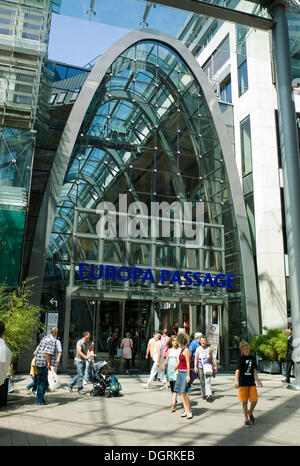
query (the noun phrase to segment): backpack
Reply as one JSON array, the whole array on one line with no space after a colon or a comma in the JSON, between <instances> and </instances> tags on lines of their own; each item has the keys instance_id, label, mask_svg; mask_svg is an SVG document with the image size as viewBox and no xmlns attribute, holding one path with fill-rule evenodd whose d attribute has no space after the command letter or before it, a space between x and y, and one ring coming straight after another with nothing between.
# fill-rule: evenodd
<instances>
[{"instance_id":1,"label":"backpack","mask_svg":"<svg viewBox=\"0 0 300 466\"><path fill-rule=\"evenodd\" d=\"M113 394L118 394L120 390L122 390L121 384L118 381L117 377L113 375L112 374L111 379L109 391Z\"/></svg>"}]
</instances>

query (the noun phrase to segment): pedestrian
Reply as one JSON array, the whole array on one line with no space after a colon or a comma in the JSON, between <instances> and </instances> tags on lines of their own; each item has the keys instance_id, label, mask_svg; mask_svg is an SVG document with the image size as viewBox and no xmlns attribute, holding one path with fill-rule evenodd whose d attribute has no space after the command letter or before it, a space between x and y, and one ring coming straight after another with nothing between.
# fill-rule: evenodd
<instances>
[{"instance_id":1,"label":"pedestrian","mask_svg":"<svg viewBox=\"0 0 300 466\"><path fill-rule=\"evenodd\" d=\"M194 372L198 375L200 382L202 394L203 399L206 399L206 401L211 402L213 401L212 393L211 380L212 374L217 372L217 368L214 361L213 356L213 351L209 346L206 338L203 334L200 338L200 346L196 349L194 363Z\"/></svg>"},{"instance_id":2,"label":"pedestrian","mask_svg":"<svg viewBox=\"0 0 300 466\"><path fill-rule=\"evenodd\" d=\"M5 332L5 324L0 321L0 406L7 406L8 383L8 378L7 376L11 362L12 358L12 353L5 343L3 336Z\"/></svg>"},{"instance_id":3,"label":"pedestrian","mask_svg":"<svg viewBox=\"0 0 300 466\"><path fill-rule=\"evenodd\" d=\"M153 337L149 339L147 346L146 354L145 358L148 359L150 353L151 358L153 359L154 351L155 340L155 336L158 332L156 330L153 334Z\"/></svg>"},{"instance_id":4,"label":"pedestrian","mask_svg":"<svg viewBox=\"0 0 300 466\"><path fill-rule=\"evenodd\" d=\"M77 373L68 385L71 393L76 382L78 386L78 394L84 394L83 387L82 383L86 364L86 361L90 358L94 357L96 354L92 353L87 354L89 349L91 344L90 341L91 336L89 331L84 331L81 339L77 341L76 348L76 354L74 359L74 363L76 367Z\"/></svg>"},{"instance_id":5,"label":"pedestrian","mask_svg":"<svg viewBox=\"0 0 300 466\"><path fill-rule=\"evenodd\" d=\"M256 382L262 388L262 383L257 374L257 365L255 356L250 354L250 345L245 341L241 341L239 345L241 356L238 362L235 374L235 382L234 387L239 389L238 394L238 399L242 402L242 406L244 415L244 426L249 427L256 422L253 414L254 408L256 407L258 400L256 385ZM248 401L250 401L250 408L248 411Z\"/></svg>"},{"instance_id":6,"label":"pedestrian","mask_svg":"<svg viewBox=\"0 0 300 466\"><path fill-rule=\"evenodd\" d=\"M32 390L32 394L36 394L38 383L38 372L36 366L36 355L37 351L36 350L33 352L33 356L34 356L31 362L30 370L30 374L32 378L32 380L30 384L26 387L27 392L31 392L29 391Z\"/></svg>"},{"instance_id":7,"label":"pedestrian","mask_svg":"<svg viewBox=\"0 0 300 466\"><path fill-rule=\"evenodd\" d=\"M14 365L10 364L7 376L8 378L8 393L12 393L14 391L13 384L12 382L14 373L13 366Z\"/></svg>"},{"instance_id":8,"label":"pedestrian","mask_svg":"<svg viewBox=\"0 0 300 466\"><path fill-rule=\"evenodd\" d=\"M56 337L55 335L56 341L56 354L57 356L55 361L55 365L52 364L51 366L51 370L53 370L56 374L61 360L62 354L62 347L61 342L57 337L58 333L58 329L56 329ZM53 327L50 331L50 333L54 330L54 328ZM53 360L52 362L54 362Z\"/></svg>"},{"instance_id":9,"label":"pedestrian","mask_svg":"<svg viewBox=\"0 0 300 466\"><path fill-rule=\"evenodd\" d=\"M174 388L174 392L180 393L183 401L184 411L181 415L181 417L187 417L187 419L192 419L192 414L190 404L189 394L191 390L190 367L191 354L188 348L189 340L189 336L185 333L179 333L176 338L176 340L180 348L179 360L175 368L178 372Z\"/></svg>"},{"instance_id":10,"label":"pedestrian","mask_svg":"<svg viewBox=\"0 0 300 466\"><path fill-rule=\"evenodd\" d=\"M170 338L168 335L168 330L165 328L161 337L161 343L163 348L163 352L164 358L166 358L168 350L168 345L167 345Z\"/></svg>"},{"instance_id":11,"label":"pedestrian","mask_svg":"<svg viewBox=\"0 0 300 466\"><path fill-rule=\"evenodd\" d=\"M166 357L163 365L161 369L163 371L166 366L166 377L170 385L171 390L172 394L172 401L171 412L175 412L177 401L177 392L174 391L175 382L177 377L178 371L175 370L176 365L177 367L180 350L176 338L176 336L172 336L168 341L167 346L168 344L168 349Z\"/></svg>"},{"instance_id":12,"label":"pedestrian","mask_svg":"<svg viewBox=\"0 0 300 466\"><path fill-rule=\"evenodd\" d=\"M192 340L189 345L189 349L191 353L191 384L193 384L194 379L198 378L198 376L194 371L194 362L196 350L200 345L200 338L202 335L202 333L200 332L196 332L193 339ZM201 383L200 386L201 388Z\"/></svg>"},{"instance_id":13,"label":"pedestrian","mask_svg":"<svg viewBox=\"0 0 300 466\"><path fill-rule=\"evenodd\" d=\"M291 329L287 329L286 328L285 333L287 337L287 343L286 362L286 375L285 380L281 381L285 383L290 383L291 371L292 367L294 367L294 362L292 358L293 348L293 340L292 331Z\"/></svg>"},{"instance_id":14,"label":"pedestrian","mask_svg":"<svg viewBox=\"0 0 300 466\"><path fill-rule=\"evenodd\" d=\"M36 353L36 366L38 373L38 383L36 395L36 405L44 405L48 403L44 397L46 391L48 387L48 372L51 366L51 364L55 365L58 356L56 343L56 339L50 331L50 335L46 335L40 342L37 348ZM50 330L55 334L55 327ZM53 360L51 362L52 356Z\"/></svg>"},{"instance_id":15,"label":"pedestrian","mask_svg":"<svg viewBox=\"0 0 300 466\"><path fill-rule=\"evenodd\" d=\"M83 385L85 385L88 383L92 383L92 364L96 363L95 362L95 359L93 355L94 353L95 346L94 341L91 341L90 344L90 348L88 349L87 356L90 357L86 360L86 364L84 376Z\"/></svg>"},{"instance_id":16,"label":"pedestrian","mask_svg":"<svg viewBox=\"0 0 300 466\"><path fill-rule=\"evenodd\" d=\"M109 343L109 358L111 362L112 360L113 362L116 351L116 350L119 344L119 331L117 328L112 334Z\"/></svg>"},{"instance_id":17,"label":"pedestrian","mask_svg":"<svg viewBox=\"0 0 300 466\"><path fill-rule=\"evenodd\" d=\"M165 389L169 388L168 387L168 383L166 379L164 371L160 370L164 362L163 351L162 345L160 339L161 341L161 334L157 332L154 336L153 357L153 364L148 381L145 387L146 388L151 388L151 385L156 375L157 373L157 375L160 380L164 385L160 388Z\"/></svg>"},{"instance_id":18,"label":"pedestrian","mask_svg":"<svg viewBox=\"0 0 300 466\"><path fill-rule=\"evenodd\" d=\"M125 360L125 368L126 374L130 375L129 374L130 362L132 359L133 341L129 332L127 332L126 335L126 337L122 339L120 346L123 350L123 357Z\"/></svg>"}]
</instances>

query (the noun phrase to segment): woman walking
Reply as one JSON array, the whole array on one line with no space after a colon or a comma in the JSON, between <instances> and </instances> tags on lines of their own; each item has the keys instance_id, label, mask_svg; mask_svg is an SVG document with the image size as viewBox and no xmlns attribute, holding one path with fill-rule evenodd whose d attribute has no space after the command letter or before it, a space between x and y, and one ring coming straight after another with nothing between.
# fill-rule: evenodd
<instances>
[{"instance_id":1,"label":"woman walking","mask_svg":"<svg viewBox=\"0 0 300 466\"><path fill-rule=\"evenodd\" d=\"M212 395L211 380L212 374L217 372L217 369L213 359L212 349L209 348L207 340L205 336L200 337L200 345L196 351L194 363L194 370L196 374L198 373L199 378L203 395L203 399L205 399L209 402L213 401Z\"/></svg>"},{"instance_id":2,"label":"woman walking","mask_svg":"<svg viewBox=\"0 0 300 466\"><path fill-rule=\"evenodd\" d=\"M184 407L184 411L181 415L181 417L187 417L187 419L192 419L192 415L191 411L190 404L189 394L191 390L191 385L190 372L191 368L190 366L191 354L188 348L189 339L188 335L184 333L181 333L177 335L176 341L180 347L179 361L175 367L176 371L178 368L178 373L175 384L174 388L174 392L181 393L181 395Z\"/></svg>"},{"instance_id":3,"label":"woman walking","mask_svg":"<svg viewBox=\"0 0 300 466\"><path fill-rule=\"evenodd\" d=\"M163 389L168 387L165 375L161 368L164 362L163 351L162 345L160 339L161 341L161 334L159 333L155 333L154 337L153 356L153 364L148 381L144 388L146 388L150 389L152 385L152 383L157 373L160 380L164 385L161 388Z\"/></svg>"},{"instance_id":4,"label":"woman walking","mask_svg":"<svg viewBox=\"0 0 300 466\"><path fill-rule=\"evenodd\" d=\"M180 352L180 349L176 340L176 336L172 336L168 341L167 345L168 349L165 361L161 368L163 372L166 365L167 369L166 377L170 384L172 395L173 403L172 401L171 411L175 413L175 408L177 401L177 392L174 392L174 388L177 375L177 371L174 370L177 365Z\"/></svg>"},{"instance_id":5,"label":"woman walking","mask_svg":"<svg viewBox=\"0 0 300 466\"><path fill-rule=\"evenodd\" d=\"M123 357L125 360L125 364L126 374L130 375L129 374L130 361L132 360L132 355L133 343L130 333L126 333L126 338L123 338L121 342L120 346L123 350Z\"/></svg>"}]
</instances>

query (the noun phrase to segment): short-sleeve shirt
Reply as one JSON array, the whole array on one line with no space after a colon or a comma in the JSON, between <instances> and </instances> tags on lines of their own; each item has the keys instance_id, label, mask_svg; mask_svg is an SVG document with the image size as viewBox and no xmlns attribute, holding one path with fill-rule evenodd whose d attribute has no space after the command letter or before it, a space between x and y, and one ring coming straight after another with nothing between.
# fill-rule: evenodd
<instances>
[{"instance_id":1,"label":"short-sleeve shirt","mask_svg":"<svg viewBox=\"0 0 300 466\"><path fill-rule=\"evenodd\" d=\"M55 365L55 360L57 360L58 353L56 343L56 339L51 335L46 335L41 341L37 348L36 361L36 367L46 367L48 363L45 355L46 353L51 355L51 365Z\"/></svg>"},{"instance_id":2,"label":"short-sleeve shirt","mask_svg":"<svg viewBox=\"0 0 300 466\"><path fill-rule=\"evenodd\" d=\"M87 355L88 351L92 345L92 342L88 340L88 341L85 342L82 337L82 339L78 340L76 346L76 351L75 360L80 361L84 361L87 359L83 359L78 353L78 349L79 350L84 354Z\"/></svg>"},{"instance_id":3,"label":"short-sleeve shirt","mask_svg":"<svg viewBox=\"0 0 300 466\"><path fill-rule=\"evenodd\" d=\"M237 369L240 371L239 374L239 386L256 386L254 374L254 369L258 369L257 368L256 358L252 355L246 356L242 355L239 360L237 365Z\"/></svg>"}]
</instances>

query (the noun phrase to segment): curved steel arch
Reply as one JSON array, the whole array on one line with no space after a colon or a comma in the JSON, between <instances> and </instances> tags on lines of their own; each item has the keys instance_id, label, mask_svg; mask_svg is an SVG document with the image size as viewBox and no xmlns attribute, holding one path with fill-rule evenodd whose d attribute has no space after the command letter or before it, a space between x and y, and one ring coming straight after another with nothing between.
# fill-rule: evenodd
<instances>
[{"instance_id":1,"label":"curved steel arch","mask_svg":"<svg viewBox=\"0 0 300 466\"><path fill-rule=\"evenodd\" d=\"M149 30L132 31L119 39L100 57L84 84L71 112L58 147L49 177L39 214L33 245L28 276L38 276L34 298L35 302L39 303L42 289L45 259L60 192L68 166L69 162L80 128L94 96L108 69L119 56L128 48L138 42L146 40L152 40L167 46L182 58L202 89L207 104L212 118L222 151L231 193L236 220L240 247L246 304L246 309L249 337L256 335L259 331L259 321L256 282L249 228L242 191L240 180L234 156L222 115L214 94L204 73L194 57L184 44L176 39L161 32Z\"/></svg>"}]
</instances>

